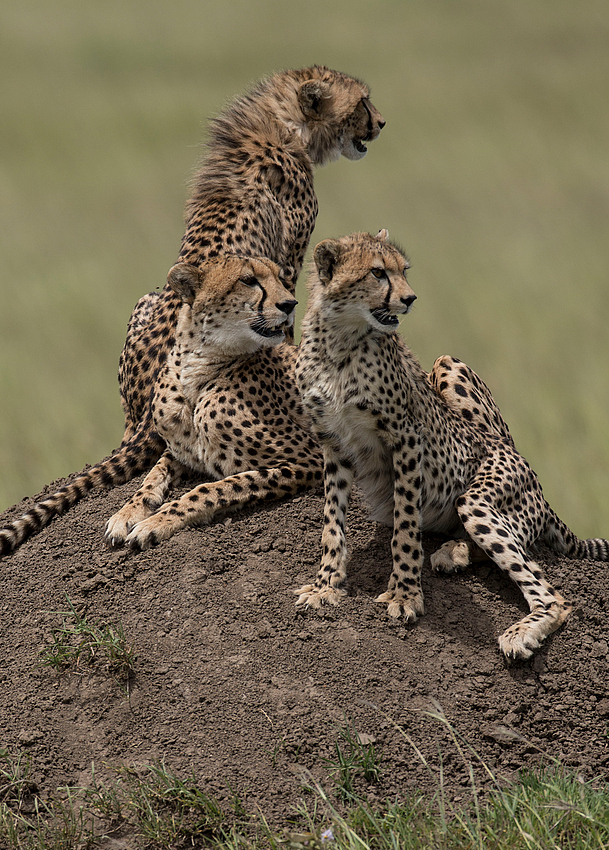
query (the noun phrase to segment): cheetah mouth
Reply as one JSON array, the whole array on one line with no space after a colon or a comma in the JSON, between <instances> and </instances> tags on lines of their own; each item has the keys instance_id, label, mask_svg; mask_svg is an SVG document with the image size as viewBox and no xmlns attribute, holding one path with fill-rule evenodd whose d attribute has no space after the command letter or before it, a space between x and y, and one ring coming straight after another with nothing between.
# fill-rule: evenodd
<instances>
[{"instance_id":1,"label":"cheetah mouth","mask_svg":"<svg viewBox=\"0 0 609 850\"><path fill-rule=\"evenodd\" d=\"M376 320L382 325L388 327L395 327L400 323L397 315L390 313L384 308L378 308L370 312Z\"/></svg>"},{"instance_id":2,"label":"cheetah mouth","mask_svg":"<svg viewBox=\"0 0 609 850\"><path fill-rule=\"evenodd\" d=\"M361 139L353 139L353 144L356 150L360 153L366 153L368 149L366 145Z\"/></svg>"},{"instance_id":3,"label":"cheetah mouth","mask_svg":"<svg viewBox=\"0 0 609 850\"><path fill-rule=\"evenodd\" d=\"M258 335L266 339L275 339L273 338L281 339L285 334L286 324L284 323L274 326L269 325L261 319L256 319L251 324L251 329Z\"/></svg>"}]
</instances>

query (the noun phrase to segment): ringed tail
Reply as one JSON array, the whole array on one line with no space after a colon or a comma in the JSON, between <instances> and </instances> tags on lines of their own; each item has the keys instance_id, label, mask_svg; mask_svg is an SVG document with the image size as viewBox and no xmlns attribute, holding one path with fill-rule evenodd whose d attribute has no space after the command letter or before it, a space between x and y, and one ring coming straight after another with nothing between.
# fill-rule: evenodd
<instances>
[{"instance_id":1,"label":"ringed tail","mask_svg":"<svg viewBox=\"0 0 609 850\"><path fill-rule=\"evenodd\" d=\"M91 490L98 487L109 488L123 484L152 467L165 449L165 442L146 422L142 425L131 438L117 449L105 460L85 472L81 472L75 480L59 489L51 495L37 503L19 518L0 530L0 557L15 551L24 541L47 526L55 516L61 515L76 504Z\"/></svg>"},{"instance_id":2,"label":"ringed tail","mask_svg":"<svg viewBox=\"0 0 609 850\"><path fill-rule=\"evenodd\" d=\"M546 528L541 538L552 550L559 554L565 555L574 559L589 559L599 561L609 561L609 540L601 538L579 539L554 512L550 509Z\"/></svg>"}]
</instances>

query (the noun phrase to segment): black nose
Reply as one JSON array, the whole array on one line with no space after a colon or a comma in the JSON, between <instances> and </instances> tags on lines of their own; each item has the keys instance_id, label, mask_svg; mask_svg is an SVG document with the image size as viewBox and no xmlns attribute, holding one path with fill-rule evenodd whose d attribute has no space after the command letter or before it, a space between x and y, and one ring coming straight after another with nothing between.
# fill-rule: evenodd
<instances>
[{"instance_id":1,"label":"black nose","mask_svg":"<svg viewBox=\"0 0 609 850\"><path fill-rule=\"evenodd\" d=\"M386 123L386 121L384 120L379 120L378 123L379 129L383 129L385 127Z\"/></svg>"},{"instance_id":2,"label":"black nose","mask_svg":"<svg viewBox=\"0 0 609 850\"><path fill-rule=\"evenodd\" d=\"M401 300L405 305L408 308L413 304L417 297L417 296L413 294L405 298L402 297Z\"/></svg>"},{"instance_id":3,"label":"black nose","mask_svg":"<svg viewBox=\"0 0 609 850\"><path fill-rule=\"evenodd\" d=\"M295 300L288 300L276 304L277 308L282 312L288 315L293 311L298 302Z\"/></svg>"}]
</instances>

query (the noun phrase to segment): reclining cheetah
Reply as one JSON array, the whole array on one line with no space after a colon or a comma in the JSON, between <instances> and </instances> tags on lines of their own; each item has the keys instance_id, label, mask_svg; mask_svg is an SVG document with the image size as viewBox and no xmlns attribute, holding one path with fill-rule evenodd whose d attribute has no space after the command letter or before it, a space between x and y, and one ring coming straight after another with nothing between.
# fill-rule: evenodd
<instances>
[{"instance_id":1,"label":"reclining cheetah","mask_svg":"<svg viewBox=\"0 0 609 850\"><path fill-rule=\"evenodd\" d=\"M294 384L295 347L283 343L286 331L292 324L295 301L279 276L279 268L270 261L227 256L196 266L180 262L169 272L168 283L182 300L174 346L160 372L152 404L154 425L168 447L131 500L107 522L106 539L112 545L143 549L162 541L186 526L208 523L217 515L252 502L278 498L321 484L323 456L314 440ZM185 474L195 472L221 481L201 484L174 501L163 504L170 487Z\"/></svg>"},{"instance_id":2,"label":"reclining cheetah","mask_svg":"<svg viewBox=\"0 0 609 850\"><path fill-rule=\"evenodd\" d=\"M416 297L405 279L408 263L401 251L387 241L386 230L375 236L360 234L320 243L314 253L316 270L311 276L309 296L295 376L324 453L325 503L321 566L315 581L300 588L297 604L315 607L340 601L346 576L345 518L352 482L356 479L371 503L373 517L393 526L393 568L388 588L377 600L388 603L388 614L414 621L424 610L420 576L423 558L421 532L427 530L456 535L432 556L432 567L440 572L461 569L477 556L488 557L509 574L523 592L531 613L499 637L500 650L509 658L527 658L566 619L573 607L544 579L540 567L529 557L528 548L541 540L560 555L609 561L609 541L601 539L579 540L554 513L545 500L537 477L519 453L486 385L463 364L446 357L437 360L431 376L426 374L396 331L399 314L407 313Z\"/></svg>"},{"instance_id":3,"label":"reclining cheetah","mask_svg":"<svg viewBox=\"0 0 609 850\"><path fill-rule=\"evenodd\" d=\"M368 143L377 138L385 122L370 100L369 88L361 81L321 66L279 73L258 83L249 93L237 99L212 123L207 155L194 181L193 193L186 209L186 228L178 260L197 265L220 255L234 253L265 257L293 272L292 293L318 213L313 183L313 168L343 156L354 161L365 156ZM19 519L0 531L0 556L8 553L82 498L92 487L120 485L154 465L166 446L154 429L150 405L157 374L172 346L181 299L169 284L159 293L148 294L138 302L131 317L119 366L119 380L126 428L120 449L32 508Z\"/></svg>"}]
</instances>

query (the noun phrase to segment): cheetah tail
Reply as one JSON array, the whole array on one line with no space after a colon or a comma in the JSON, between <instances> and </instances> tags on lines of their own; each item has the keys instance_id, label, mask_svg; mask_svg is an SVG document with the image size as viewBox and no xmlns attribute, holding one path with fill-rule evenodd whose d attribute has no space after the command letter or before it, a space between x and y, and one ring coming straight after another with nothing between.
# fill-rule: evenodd
<instances>
[{"instance_id":1,"label":"cheetah tail","mask_svg":"<svg viewBox=\"0 0 609 850\"><path fill-rule=\"evenodd\" d=\"M91 490L97 487L109 488L123 484L142 472L152 467L165 449L165 444L161 437L143 422L142 425L131 438L102 462L81 473L71 482L36 504L19 518L0 530L0 557L14 551L27 539L47 526L55 516L61 515L78 502Z\"/></svg>"},{"instance_id":2,"label":"cheetah tail","mask_svg":"<svg viewBox=\"0 0 609 850\"><path fill-rule=\"evenodd\" d=\"M558 554L562 554L572 558L586 558L599 561L609 561L609 540L601 538L579 539L550 508L548 521L545 530L540 539Z\"/></svg>"}]
</instances>

